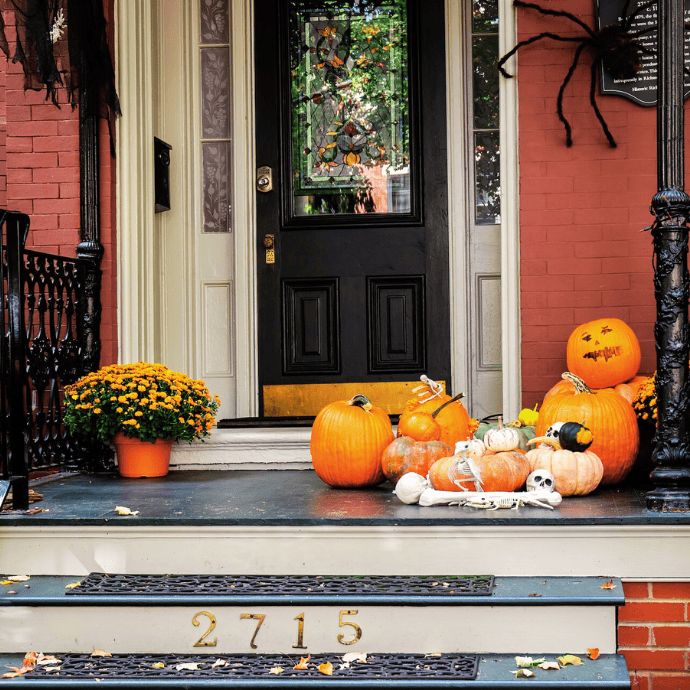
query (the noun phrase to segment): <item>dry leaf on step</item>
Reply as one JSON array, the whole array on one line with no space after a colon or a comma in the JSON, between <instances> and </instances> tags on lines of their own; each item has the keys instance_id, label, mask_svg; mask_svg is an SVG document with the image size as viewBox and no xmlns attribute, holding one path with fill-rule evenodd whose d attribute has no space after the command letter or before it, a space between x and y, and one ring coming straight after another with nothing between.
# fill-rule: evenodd
<instances>
[{"instance_id":1,"label":"dry leaf on step","mask_svg":"<svg viewBox=\"0 0 690 690\"><path fill-rule=\"evenodd\" d=\"M545 661L537 666L544 670L560 670L560 666L558 662L552 661Z\"/></svg>"},{"instance_id":2,"label":"dry leaf on step","mask_svg":"<svg viewBox=\"0 0 690 690\"><path fill-rule=\"evenodd\" d=\"M102 650L96 649L95 648L91 655L91 657L112 657L112 654L108 652Z\"/></svg>"},{"instance_id":3,"label":"dry leaf on step","mask_svg":"<svg viewBox=\"0 0 690 690\"><path fill-rule=\"evenodd\" d=\"M178 670L190 670L194 671L200 669L198 668L206 662L189 662L185 663L176 664L175 669Z\"/></svg>"},{"instance_id":4,"label":"dry leaf on step","mask_svg":"<svg viewBox=\"0 0 690 690\"><path fill-rule=\"evenodd\" d=\"M135 516L139 514L139 511L132 511L130 508L122 506L116 506L114 510L116 511L118 515L125 516Z\"/></svg>"},{"instance_id":5,"label":"dry leaf on step","mask_svg":"<svg viewBox=\"0 0 690 690\"><path fill-rule=\"evenodd\" d=\"M521 668L510 673L515 674L516 678L522 678L520 677L529 678L535 676L534 672L526 668Z\"/></svg>"},{"instance_id":6,"label":"dry leaf on step","mask_svg":"<svg viewBox=\"0 0 690 690\"><path fill-rule=\"evenodd\" d=\"M79 586L80 586L81 582L79 581L71 583L70 583L65 586L65 589L73 589Z\"/></svg>"},{"instance_id":7,"label":"dry leaf on step","mask_svg":"<svg viewBox=\"0 0 690 690\"><path fill-rule=\"evenodd\" d=\"M152 664L152 667L158 669L165 668L165 664L162 662L157 662Z\"/></svg>"},{"instance_id":8,"label":"dry leaf on step","mask_svg":"<svg viewBox=\"0 0 690 690\"><path fill-rule=\"evenodd\" d=\"M583 665L583 662L580 657L571 654L567 654L563 656L557 657L558 660L562 666L571 665Z\"/></svg>"},{"instance_id":9,"label":"dry leaf on step","mask_svg":"<svg viewBox=\"0 0 690 690\"><path fill-rule=\"evenodd\" d=\"M618 586L614 584L613 580L610 580L602 585L600 589L614 589Z\"/></svg>"},{"instance_id":10,"label":"dry leaf on step","mask_svg":"<svg viewBox=\"0 0 690 690\"><path fill-rule=\"evenodd\" d=\"M284 669L283 668L279 666L274 666L276 667L272 667L269 671L269 674L277 675L283 673Z\"/></svg>"},{"instance_id":11,"label":"dry leaf on step","mask_svg":"<svg viewBox=\"0 0 690 690\"><path fill-rule=\"evenodd\" d=\"M304 670L308 669L308 667L307 663L311 657L311 655L309 655L305 658L306 657L301 657L299 663L293 666L293 670Z\"/></svg>"},{"instance_id":12,"label":"dry leaf on step","mask_svg":"<svg viewBox=\"0 0 690 690\"><path fill-rule=\"evenodd\" d=\"M318 670L321 674L329 676L333 675L333 666L331 662L326 662L319 665Z\"/></svg>"},{"instance_id":13,"label":"dry leaf on step","mask_svg":"<svg viewBox=\"0 0 690 690\"><path fill-rule=\"evenodd\" d=\"M342 660L347 663L353 662L366 663L367 659L367 653L362 653L351 652L343 655Z\"/></svg>"},{"instance_id":14,"label":"dry leaf on step","mask_svg":"<svg viewBox=\"0 0 690 690\"><path fill-rule=\"evenodd\" d=\"M599 658L600 654L599 649L597 648L588 648L587 652L590 659L595 660Z\"/></svg>"}]
</instances>

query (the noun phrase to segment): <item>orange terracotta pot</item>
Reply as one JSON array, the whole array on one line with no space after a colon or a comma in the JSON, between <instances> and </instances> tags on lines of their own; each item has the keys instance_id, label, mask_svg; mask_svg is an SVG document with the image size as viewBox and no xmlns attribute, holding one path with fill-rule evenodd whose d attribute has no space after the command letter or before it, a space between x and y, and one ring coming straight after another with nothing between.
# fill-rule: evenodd
<instances>
[{"instance_id":1,"label":"orange terracotta pot","mask_svg":"<svg viewBox=\"0 0 690 690\"><path fill-rule=\"evenodd\" d=\"M121 476L137 478L142 477L160 477L168 474L172 443L173 439L158 439L153 443L136 438L128 438L121 431L113 439L116 451L119 472Z\"/></svg>"}]
</instances>

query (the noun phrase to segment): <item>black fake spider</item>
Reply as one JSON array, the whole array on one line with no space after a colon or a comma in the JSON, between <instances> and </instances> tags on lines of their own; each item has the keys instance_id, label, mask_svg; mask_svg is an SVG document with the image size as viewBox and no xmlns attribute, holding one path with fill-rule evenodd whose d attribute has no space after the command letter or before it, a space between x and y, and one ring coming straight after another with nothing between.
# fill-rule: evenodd
<instances>
[{"instance_id":1,"label":"black fake spider","mask_svg":"<svg viewBox=\"0 0 690 690\"><path fill-rule=\"evenodd\" d=\"M565 90L576 69L581 55L585 49L589 48L593 56L591 67L590 102L597 118L611 147L616 147L617 145L598 107L595 96L597 70L601 64L615 79L632 79L640 69L642 62L642 53L652 53L637 42L639 37L654 30L654 26L637 31L631 31L633 21L642 12L657 2L652 0L639 6L634 12L628 14L631 0L626 0L622 12L623 20L604 27L598 31L592 29L571 13L543 8L538 5L520 0L514 0L513 6L536 10L543 15L568 18L586 31L586 36L567 37L549 32L544 32L519 42L516 46L500 59L497 66L502 75L508 79L514 76L505 71L503 64L522 47L546 38L558 41L578 43L571 65L560 88L557 100L557 113L566 130L566 146L572 146L572 127L563 114L563 98Z\"/></svg>"}]
</instances>

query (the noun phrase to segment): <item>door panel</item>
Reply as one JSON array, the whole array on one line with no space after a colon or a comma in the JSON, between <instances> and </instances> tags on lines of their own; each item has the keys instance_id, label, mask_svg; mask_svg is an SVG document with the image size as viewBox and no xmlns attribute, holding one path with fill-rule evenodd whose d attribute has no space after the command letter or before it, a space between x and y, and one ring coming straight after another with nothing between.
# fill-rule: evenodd
<instances>
[{"instance_id":1,"label":"door panel","mask_svg":"<svg viewBox=\"0 0 690 690\"><path fill-rule=\"evenodd\" d=\"M261 391L275 392L277 386L416 381L423 372L435 379L449 380L450 367L449 342L444 23L442 0L427 2L396 0L322 0L256 0L256 75L257 165L273 169L273 191L257 194L259 376ZM273 400L262 408L263 415L304 414L293 405L281 409ZM262 241L267 233L274 236L274 263L266 263ZM384 392L374 403L386 405ZM403 390L394 386L377 390ZM406 17L409 29L401 28Z\"/></svg>"}]
</instances>

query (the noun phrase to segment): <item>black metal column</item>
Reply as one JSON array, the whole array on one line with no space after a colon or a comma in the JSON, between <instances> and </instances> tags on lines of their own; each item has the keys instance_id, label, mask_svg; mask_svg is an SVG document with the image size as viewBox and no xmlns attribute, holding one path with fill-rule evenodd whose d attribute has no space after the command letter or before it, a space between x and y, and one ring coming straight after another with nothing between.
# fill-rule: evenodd
<instances>
[{"instance_id":1,"label":"black metal column","mask_svg":"<svg viewBox=\"0 0 690 690\"><path fill-rule=\"evenodd\" d=\"M80 92L79 104L80 142L80 219L81 241L77 248L77 257L89 260L91 267L86 276L82 309L85 349L83 353L85 373L97 370L99 366L101 345L100 336L101 303L100 299L101 279L100 264L104 250L100 242L100 218L98 166L99 96L98 90L90 89L84 78Z\"/></svg>"},{"instance_id":2,"label":"black metal column","mask_svg":"<svg viewBox=\"0 0 690 690\"><path fill-rule=\"evenodd\" d=\"M688 370L688 359L690 347L690 329L688 323L688 214L690 210L690 199L683 189L684 181L683 91L684 41L683 0L658 0L658 64L657 149L658 191L651 202L655 221L652 228L655 259L654 281L657 309L655 336L657 355L656 383L658 422L652 459L655 466L651 474L654 489L647 493L647 508L656 511L690 511L690 455L688 413L690 398L690 380Z\"/></svg>"}]
</instances>

